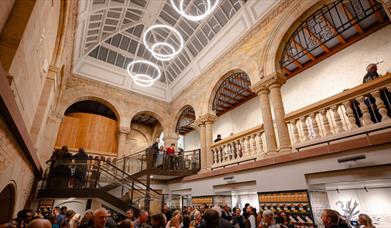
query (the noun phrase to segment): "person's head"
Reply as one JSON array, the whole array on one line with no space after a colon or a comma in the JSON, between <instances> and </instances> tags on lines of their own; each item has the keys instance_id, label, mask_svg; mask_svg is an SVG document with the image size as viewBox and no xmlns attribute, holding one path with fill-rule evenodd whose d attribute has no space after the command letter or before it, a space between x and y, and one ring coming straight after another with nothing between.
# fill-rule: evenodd
<instances>
[{"instance_id":1,"label":"person's head","mask_svg":"<svg viewBox=\"0 0 391 228\"><path fill-rule=\"evenodd\" d=\"M128 219L124 219L126 220L121 221L118 226L118 228L133 228L133 225L132 220Z\"/></svg>"},{"instance_id":2,"label":"person's head","mask_svg":"<svg viewBox=\"0 0 391 228\"><path fill-rule=\"evenodd\" d=\"M133 209L129 209L126 211L126 215L127 219L132 219L134 215Z\"/></svg>"},{"instance_id":3,"label":"person's head","mask_svg":"<svg viewBox=\"0 0 391 228\"><path fill-rule=\"evenodd\" d=\"M175 144L173 142L170 146L173 148L175 148Z\"/></svg>"},{"instance_id":4,"label":"person's head","mask_svg":"<svg viewBox=\"0 0 391 228\"><path fill-rule=\"evenodd\" d=\"M62 206L64 207L61 207L60 213L64 215L65 215L67 211L67 207L66 206Z\"/></svg>"},{"instance_id":5,"label":"person's head","mask_svg":"<svg viewBox=\"0 0 391 228\"><path fill-rule=\"evenodd\" d=\"M264 222L268 224L272 224L274 221L274 215L272 211L270 210L264 210L262 214Z\"/></svg>"},{"instance_id":6,"label":"person's head","mask_svg":"<svg viewBox=\"0 0 391 228\"><path fill-rule=\"evenodd\" d=\"M67 210L65 214L65 216L67 219L71 219L76 213L75 211L71 210Z\"/></svg>"},{"instance_id":7,"label":"person's head","mask_svg":"<svg viewBox=\"0 0 391 228\"><path fill-rule=\"evenodd\" d=\"M53 213L54 215L58 215L60 212L60 207L56 206L55 208L54 206Z\"/></svg>"},{"instance_id":8,"label":"person's head","mask_svg":"<svg viewBox=\"0 0 391 228\"><path fill-rule=\"evenodd\" d=\"M377 72L377 65L374 63L372 63L368 65L366 70L368 71L366 72Z\"/></svg>"},{"instance_id":9,"label":"person's head","mask_svg":"<svg viewBox=\"0 0 391 228\"><path fill-rule=\"evenodd\" d=\"M33 218L33 211L31 210L27 210L25 214L24 219L24 220L27 225Z\"/></svg>"},{"instance_id":10,"label":"person's head","mask_svg":"<svg viewBox=\"0 0 391 228\"><path fill-rule=\"evenodd\" d=\"M253 214L253 207L251 206L247 206L246 208L246 212L249 214Z\"/></svg>"},{"instance_id":11,"label":"person's head","mask_svg":"<svg viewBox=\"0 0 391 228\"><path fill-rule=\"evenodd\" d=\"M206 211L205 209L204 217L206 224L208 228L217 228L219 225L219 216L217 211L213 209L207 209Z\"/></svg>"},{"instance_id":12,"label":"person's head","mask_svg":"<svg viewBox=\"0 0 391 228\"><path fill-rule=\"evenodd\" d=\"M241 214L241 210L238 206L238 208L236 208L235 213L236 216L240 216Z\"/></svg>"},{"instance_id":13,"label":"person's head","mask_svg":"<svg viewBox=\"0 0 391 228\"><path fill-rule=\"evenodd\" d=\"M79 148L78 153L86 153L84 149L85 148Z\"/></svg>"},{"instance_id":14,"label":"person's head","mask_svg":"<svg viewBox=\"0 0 391 228\"><path fill-rule=\"evenodd\" d=\"M165 227L165 220L164 215L160 213L161 214L155 214L151 216L151 222L153 227Z\"/></svg>"},{"instance_id":15,"label":"person's head","mask_svg":"<svg viewBox=\"0 0 391 228\"><path fill-rule=\"evenodd\" d=\"M203 213L207 210L205 209L208 209L208 205L206 204L201 204L200 209L201 213Z\"/></svg>"},{"instance_id":16,"label":"person's head","mask_svg":"<svg viewBox=\"0 0 391 228\"><path fill-rule=\"evenodd\" d=\"M168 211L168 207L166 203L163 203L162 206L162 212L165 213Z\"/></svg>"},{"instance_id":17,"label":"person's head","mask_svg":"<svg viewBox=\"0 0 391 228\"><path fill-rule=\"evenodd\" d=\"M29 223L28 222L27 228L51 228L52 226L49 220L45 219L37 218L39 219L35 219Z\"/></svg>"},{"instance_id":18,"label":"person's head","mask_svg":"<svg viewBox=\"0 0 391 228\"><path fill-rule=\"evenodd\" d=\"M331 224L338 224L339 218L339 213L337 211L329 209L324 209L321 215L322 222L323 222L325 226L327 226Z\"/></svg>"},{"instance_id":19,"label":"person's head","mask_svg":"<svg viewBox=\"0 0 391 228\"><path fill-rule=\"evenodd\" d=\"M372 219L366 214L359 214L358 219L358 220L360 224L360 225L369 226L373 226L372 221Z\"/></svg>"},{"instance_id":20,"label":"person's head","mask_svg":"<svg viewBox=\"0 0 391 228\"><path fill-rule=\"evenodd\" d=\"M221 135L219 133L217 136L218 139L221 139Z\"/></svg>"},{"instance_id":21,"label":"person's head","mask_svg":"<svg viewBox=\"0 0 391 228\"><path fill-rule=\"evenodd\" d=\"M149 215L149 214L148 212L143 210L143 211L140 212L139 217L138 219L141 224L146 223L148 219Z\"/></svg>"},{"instance_id":22,"label":"person's head","mask_svg":"<svg viewBox=\"0 0 391 228\"><path fill-rule=\"evenodd\" d=\"M184 215L183 218L183 227L189 227L190 226L191 218L189 215Z\"/></svg>"},{"instance_id":23,"label":"person's head","mask_svg":"<svg viewBox=\"0 0 391 228\"><path fill-rule=\"evenodd\" d=\"M108 213L106 209L104 208L98 208L100 209L96 209L93 214L93 223L95 228L104 228L107 221L108 215Z\"/></svg>"},{"instance_id":24,"label":"person's head","mask_svg":"<svg viewBox=\"0 0 391 228\"><path fill-rule=\"evenodd\" d=\"M171 221L170 226L179 227L180 227L180 225L182 222L182 215L180 211L178 210L176 210L173 214Z\"/></svg>"},{"instance_id":25,"label":"person's head","mask_svg":"<svg viewBox=\"0 0 391 228\"><path fill-rule=\"evenodd\" d=\"M61 151L68 151L68 149L67 145L63 145L65 146L62 146Z\"/></svg>"},{"instance_id":26,"label":"person's head","mask_svg":"<svg viewBox=\"0 0 391 228\"><path fill-rule=\"evenodd\" d=\"M246 210L248 206L250 206L249 202L248 204L247 202L244 207Z\"/></svg>"}]
</instances>

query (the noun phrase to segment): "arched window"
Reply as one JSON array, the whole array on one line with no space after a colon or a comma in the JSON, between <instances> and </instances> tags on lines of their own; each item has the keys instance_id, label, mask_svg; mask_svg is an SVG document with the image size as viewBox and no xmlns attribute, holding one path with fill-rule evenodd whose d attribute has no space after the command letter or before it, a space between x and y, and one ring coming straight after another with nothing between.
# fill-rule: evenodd
<instances>
[{"instance_id":1,"label":"arched window","mask_svg":"<svg viewBox=\"0 0 391 228\"><path fill-rule=\"evenodd\" d=\"M284 74L290 77L298 73L337 52L375 31L381 28L389 23L388 18L381 4L374 0L336 0L320 8L308 16L308 14L302 16L295 25L291 29L292 32L288 32L283 40L282 44L284 44L282 52L279 58L279 66Z\"/></svg>"},{"instance_id":2,"label":"arched window","mask_svg":"<svg viewBox=\"0 0 391 228\"><path fill-rule=\"evenodd\" d=\"M242 71L235 72L230 72L230 74L220 85L215 95L212 108L216 113L217 117L235 108L254 97L256 96L250 89L250 84L251 86L250 80L247 74Z\"/></svg>"},{"instance_id":3,"label":"arched window","mask_svg":"<svg viewBox=\"0 0 391 228\"><path fill-rule=\"evenodd\" d=\"M184 135L189 132L193 130L193 127L189 126L195 121L195 113L194 109L190 106L187 106L182 112L178 120L176 127L176 132L180 134L180 135Z\"/></svg>"}]
</instances>

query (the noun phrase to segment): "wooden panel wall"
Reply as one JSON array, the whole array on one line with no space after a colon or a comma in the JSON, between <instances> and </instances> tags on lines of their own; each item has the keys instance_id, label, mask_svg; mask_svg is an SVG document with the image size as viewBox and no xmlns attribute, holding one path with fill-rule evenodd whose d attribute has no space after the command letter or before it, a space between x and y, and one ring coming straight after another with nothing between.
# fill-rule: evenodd
<instances>
[{"instance_id":1,"label":"wooden panel wall","mask_svg":"<svg viewBox=\"0 0 391 228\"><path fill-rule=\"evenodd\" d=\"M64 117L60 125L55 147L60 147L63 145L67 145L71 149L75 149L82 147L88 152L96 154L116 154L118 141L117 136L118 122L109 118L98 115L87 113L73 113Z\"/></svg>"}]
</instances>

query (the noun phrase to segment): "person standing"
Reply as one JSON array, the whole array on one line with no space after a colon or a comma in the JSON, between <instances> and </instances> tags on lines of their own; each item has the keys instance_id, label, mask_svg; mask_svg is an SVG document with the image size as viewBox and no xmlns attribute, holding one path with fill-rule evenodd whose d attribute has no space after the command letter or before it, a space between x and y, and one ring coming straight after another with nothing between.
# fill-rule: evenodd
<instances>
[{"instance_id":1,"label":"person standing","mask_svg":"<svg viewBox=\"0 0 391 228\"><path fill-rule=\"evenodd\" d=\"M358 219L359 223L364 227L362 228L376 228L372 223L372 219L366 214L359 214Z\"/></svg>"},{"instance_id":2,"label":"person standing","mask_svg":"<svg viewBox=\"0 0 391 228\"><path fill-rule=\"evenodd\" d=\"M75 182L74 187L77 188L83 188L85 185L85 179L87 171L87 163L88 155L83 148L79 148L78 153L73 156L74 160L75 158L76 167L74 177L75 175Z\"/></svg>"}]
</instances>

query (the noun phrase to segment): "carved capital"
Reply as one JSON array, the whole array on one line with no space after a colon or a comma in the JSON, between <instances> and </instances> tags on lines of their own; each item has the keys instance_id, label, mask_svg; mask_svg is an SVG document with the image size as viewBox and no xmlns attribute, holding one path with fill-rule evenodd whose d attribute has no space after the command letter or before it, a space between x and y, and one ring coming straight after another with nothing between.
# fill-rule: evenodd
<instances>
[{"instance_id":1,"label":"carved capital","mask_svg":"<svg viewBox=\"0 0 391 228\"><path fill-rule=\"evenodd\" d=\"M213 114L208 113L203 115L202 115L197 118L194 123L196 125L199 127L203 125L210 124L214 123L216 121L217 117L217 116Z\"/></svg>"},{"instance_id":2,"label":"carved capital","mask_svg":"<svg viewBox=\"0 0 391 228\"><path fill-rule=\"evenodd\" d=\"M128 134L130 131L130 127L122 126L120 128L119 126L118 133L121 134Z\"/></svg>"},{"instance_id":3,"label":"carved capital","mask_svg":"<svg viewBox=\"0 0 391 228\"><path fill-rule=\"evenodd\" d=\"M267 81L264 83L266 83L269 89L275 87L280 87L284 84L286 83L287 79L287 77L286 77L281 74L277 72L275 72L271 74L267 76L266 75Z\"/></svg>"},{"instance_id":4,"label":"carved capital","mask_svg":"<svg viewBox=\"0 0 391 228\"><path fill-rule=\"evenodd\" d=\"M258 82L252 86L251 87L251 91L252 91L257 94L259 95L262 94L268 94L269 92L269 90L266 84L265 85L265 81L261 81L259 82Z\"/></svg>"}]
</instances>

